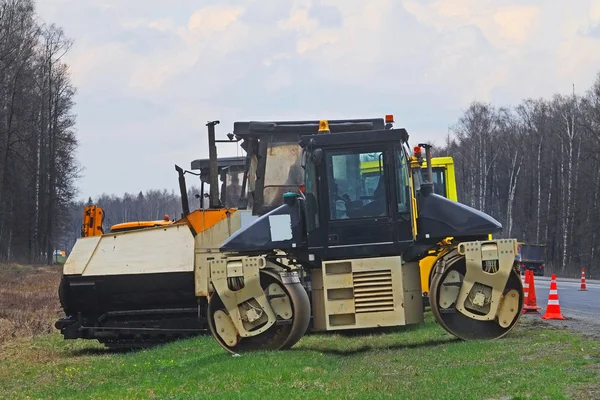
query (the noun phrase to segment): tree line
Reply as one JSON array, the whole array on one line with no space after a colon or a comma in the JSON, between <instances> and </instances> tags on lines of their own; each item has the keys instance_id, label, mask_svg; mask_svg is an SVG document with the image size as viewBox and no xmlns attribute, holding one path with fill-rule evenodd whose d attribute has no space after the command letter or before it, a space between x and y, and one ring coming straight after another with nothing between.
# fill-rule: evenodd
<instances>
[{"instance_id":1,"label":"tree line","mask_svg":"<svg viewBox=\"0 0 600 400\"><path fill-rule=\"evenodd\" d=\"M75 120L72 110L75 91L69 76L67 65L62 61L72 44L59 27L40 22L35 12L35 3L30 0L0 0L0 260L25 263L50 262L56 241L67 223L69 206L75 195L75 183L80 171L75 156L77 141L74 130Z\"/></svg>"},{"instance_id":2,"label":"tree line","mask_svg":"<svg viewBox=\"0 0 600 400\"><path fill-rule=\"evenodd\" d=\"M593 84L582 96L573 91L567 95L557 94L551 98L527 99L515 106L502 107L480 102L473 102L450 130L445 144L437 147L436 154L453 156L456 166L459 201L492 215L504 225L503 237L514 237L526 243L547 245L548 268L562 275L578 277L584 267L588 277L600 276L600 265L594 260L600 250L600 110L600 72Z\"/></svg>"}]
</instances>

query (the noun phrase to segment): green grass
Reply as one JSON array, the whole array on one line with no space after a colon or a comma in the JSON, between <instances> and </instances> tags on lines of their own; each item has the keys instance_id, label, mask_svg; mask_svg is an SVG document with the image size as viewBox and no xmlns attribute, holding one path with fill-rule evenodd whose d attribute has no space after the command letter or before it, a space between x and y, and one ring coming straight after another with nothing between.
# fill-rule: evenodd
<instances>
[{"instance_id":1,"label":"green grass","mask_svg":"<svg viewBox=\"0 0 600 400\"><path fill-rule=\"evenodd\" d=\"M0 349L0 398L13 399L221 399L288 399L335 398L469 399L529 398L533 399L600 398L600 345L568 331L553 329L529 319L524 319L517 329L501 340L464 342L455 340L439 327L428 313L425 325L390 333L355 336L335 334L306 336L291 350L283 352L256 353L233 357L218 347L211 337L194 338L146 351L123 353L105 350L94 341L65 341L57 334L45 335L32 340L12 341Z\"/></svg>"}]
</instances>

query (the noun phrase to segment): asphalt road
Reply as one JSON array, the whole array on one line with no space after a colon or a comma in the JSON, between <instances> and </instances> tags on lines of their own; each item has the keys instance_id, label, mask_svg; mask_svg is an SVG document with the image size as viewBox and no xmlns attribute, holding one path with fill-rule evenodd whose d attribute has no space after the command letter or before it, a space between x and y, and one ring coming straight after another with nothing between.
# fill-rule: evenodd
<instances>
[{"instance_id":1,"label":"asphalt road","mask_svg":"<svg viewBox=\"0 0 600 400\"><path fill-rule=\"evenodd\" d=\"M557 278L557 286L560 306L562 314L565 318L571 317L592 322L596 324L600 324L600 281L594 280L595 281L586 280L587 291L580 291L580 280ZM536 276L534 280L537 300L537 305L542 308L539 311L541 316L545 312L548 300L551 279L548 277L538 277Z\"/></svg>"}]
</instances>

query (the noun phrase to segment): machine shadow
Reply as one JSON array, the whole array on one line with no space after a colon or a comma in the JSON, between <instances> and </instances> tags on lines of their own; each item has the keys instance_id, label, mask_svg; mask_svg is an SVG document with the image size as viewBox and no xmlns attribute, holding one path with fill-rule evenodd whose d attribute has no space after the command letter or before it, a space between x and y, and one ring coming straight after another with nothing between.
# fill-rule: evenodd
<instances>
[{"instance_id":1,"label":"machine shadow","mask_svg":"<svg viewBox=\"0 0 600 400\"><path fill-rule=\"evenodd\" d=\"M146 350L153 350L163 346L167 344L162 344L142 349L122 349L100 348L89 348L79 349L73 350L67 353L69 356L74 357L99 356L107 355L128 354L132 354L140 352Z\"/></svg>"},{"instance_id":2,"label":"machine shadow","mask_svg":"<svg viewBox=\"0 0 600 400\"><path fill-rule=\"evenodd\" d=\"M342 350L344 349L332 349L327 346L327 344L323 344L305 345L300 348L293 348L289 351L313 351L329 355L346 356L351 356L375 350L395 350L424 349L461 341L457 338L450 338L443 340L434 340L426 342L403 344L400 343L391 345L368 345L370 344L363 345L357 348Z\"/></svg>"},{"instance_id":3,"label":"machine shadow","mask_svg":"<svg viewBox=\"0 0 600 400\"><path fill-rule=\"evenodd\" d=\"M329 332L344 337L358 337L372 335L382 335L396 333L401 333L410 332L422 328L422 324L417 324L413 325L400 326L384 327L379 327L356 329L349 329ZM314 335L319 335L319 332L310 332L305 335L307 336Z\"/></svg>"},{"instance_id":4,"label":"machine shadow","mask_svg":"<svg viewBox=\"0 0 600 400\"><path fill-rule=\"evenodd\" d=\"M193 340L199 337L210 337L210 334L204 333L184 338L174 339L160 343L158 343L141 348L110 348L106 347L102 348L95 347L72 350L66 353L70 356L74 357L97 356L109 355L128 354L133 354L148 350L155 350L178 342L189 340Z\"/></svg>"}]
</instances>

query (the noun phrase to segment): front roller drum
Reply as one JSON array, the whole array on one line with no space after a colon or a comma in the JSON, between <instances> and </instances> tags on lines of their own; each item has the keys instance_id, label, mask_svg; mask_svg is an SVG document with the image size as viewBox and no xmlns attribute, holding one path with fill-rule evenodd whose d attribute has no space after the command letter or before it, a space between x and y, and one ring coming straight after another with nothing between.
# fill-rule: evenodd
<instances>
[{"instance_id":1,"label":"front roller drum","mask_svg":"<svg viewBox=\"0 0 600 400\"><path fill-rule=\"evenodd\" d=\"M261 350L283 350L288 349L298 342L308 329L310 318L310 304L308 296L305 290L299 282L283 284L277 272L260 270L260 284L277 318L275 323L262 332L255 336L245 337L240 337L221 299L216 291L211 296L207 310L209 330L221 347L233 354ZM255 311L260 315L260 310Z\"/></svg>"},{"instance_id":2,"label":"front roller drum","mask_svg":"<svg viewBox=\"0 0 600 400\"><path fill-rule=\"evenodd\" d=\"M431 283L430 296L431 310L438 323L447 331L453 335L463 340L490 339L495 339L503 337L514 328L520 318L524 300L524 292L520 276L513 269L510 273L502 294L496 318L489 320L474 319L460 312L456 307L456 301L462 285L462 280L466 273L466 263L464 257L455 257L451 265L445 269L443 273L435 273Z\"/></svg>"}]
</instances>

